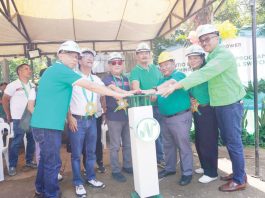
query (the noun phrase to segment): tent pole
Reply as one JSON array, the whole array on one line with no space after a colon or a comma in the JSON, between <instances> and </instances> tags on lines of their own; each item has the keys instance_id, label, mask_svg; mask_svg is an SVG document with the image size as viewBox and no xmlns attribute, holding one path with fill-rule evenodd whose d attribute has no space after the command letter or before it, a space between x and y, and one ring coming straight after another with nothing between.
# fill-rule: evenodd
<instances>
[{"instance_id":1,"label":"tent pole","mask_svg":"<svg viewBox=\"0 0 265 198\"><path fill-rule=\"evenodd\" d=\"M259 132L258 113L258 89L257 70L257 61L256 42L256 0L250 0L251 11L252 17L252 41L253 61L253 76L254 96L254 114L255 140L255 175L256 177L260 177L259 155Z\"/></svg>"}]
</instances>

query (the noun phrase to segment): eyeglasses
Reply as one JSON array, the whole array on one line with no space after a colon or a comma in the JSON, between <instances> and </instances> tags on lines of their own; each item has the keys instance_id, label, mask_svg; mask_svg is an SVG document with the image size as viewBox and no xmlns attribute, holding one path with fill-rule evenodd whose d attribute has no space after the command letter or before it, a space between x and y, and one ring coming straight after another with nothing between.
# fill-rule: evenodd
<instances>
[{"instance_id":1,"label":"eyeglasses","mask_svg":"<svg viewBox=\"0 0 265 198\"><path fill-rule=\"evenodd\" d=\"M112 60L114 61L109 61L109 64L114 65L112 66L117 65L122 65L123 61L121 60Z\"/></svg>"},{"instance_id":2,"label":"eyeglasses","mask_svg":"<svg viewBox=\"0 0 265 198\"><path fill-rule=\"evenodd\" d=\"M218 37L216 34L215 36L211 36L210 38L210 36L205 38L206 39L199 39L199 42L201 45L205 43L209 43L212 38Z\"/></svg>"}]
</instances>

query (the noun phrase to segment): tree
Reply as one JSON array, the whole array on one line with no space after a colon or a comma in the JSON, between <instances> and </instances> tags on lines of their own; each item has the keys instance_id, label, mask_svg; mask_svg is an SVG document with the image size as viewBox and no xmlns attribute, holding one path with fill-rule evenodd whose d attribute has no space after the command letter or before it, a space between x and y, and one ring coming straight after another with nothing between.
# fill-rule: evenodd
<instances>
[{"instance_id":1,"label":"tree","mask_svg":"<svg viewBox=\"0 0 265 198\"><path fill-rule=\"evenodd\" d=\"M250 0L228 0L230 1L225 1L225 2L215 15L214 18L215 21L220 23L224 21L228 20L232 23L238 28L240 28L244 26L250 26L251 24L251 19ZM257 0L256 2L257 20L257 24L264 24L265 22L265 1L263 0Z\"/></svg>"},{"instance_id":2,"label":"tree","mask_svg":"<svg viewBox=\"0 0 265 198\"><path fill-rule=\"evenodd\" d=\"M21 58L21 57L19 58L15 58L8 60L9 70L9 76L10 82L16 80L18 77L16 71L17 66L23 63L25 63L31 65L31 61L30 60L26 58ZM38 79L39 78L39 74L40 70L46 67L47 67L47 57L40 57L42 58L37 58L32 61L32 68L33 74L32 79L33 77L34 81ZM1 78L0 78L2 81L2 74L1 72Z\"/></svg>"},{"instance_id":3,"label":"tree","mask_svg":"<svg viewBox=\"0 0 265 198\"><path fill-rule=\"evenodd\" d=\"M265 1L263 0L258 0L257 3L257 10L256 8L257 12L257 24L264 24L265 22Z\"/></svg>"},{"instance_id":4,"label":"tree","mask_svg":"<svg viewBox=\"0 0 265 198\"><path fill-rule=\"evenodd\" d=\"M225 1L225 2L220 9L219 9L214 17L214 20L219 23L221 23L227 20L228 20L238 28L240 28L243 26L251 23L251 19L250 16L248 8L247 10L247 5L245 1L239 0L228 0L230 1Z\"/></svg>"}]
</instances>

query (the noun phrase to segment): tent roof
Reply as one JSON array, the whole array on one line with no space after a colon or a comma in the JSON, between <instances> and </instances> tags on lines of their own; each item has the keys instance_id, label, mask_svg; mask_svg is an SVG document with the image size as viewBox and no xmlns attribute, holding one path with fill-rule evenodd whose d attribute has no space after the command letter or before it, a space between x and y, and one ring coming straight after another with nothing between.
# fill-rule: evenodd
<instances>
[{"instance_id":1,"label":"tent roof","mask_svg":"<svg viewBox=\"0 0 265 198\"><path fill-rule=\"evenodd\" d=\"M80 43L80 45L92 48L97 51L118 51L133 50L139 41L150 41L156 37L170 33L174 29L193 15L198 11L216 1L217 0L55 0L0 0L0 57L25 55L28 49L40 48L43 54L48 54L55 53L59 43L68 40L74 40Z\"/></svg>"}]
</instances>

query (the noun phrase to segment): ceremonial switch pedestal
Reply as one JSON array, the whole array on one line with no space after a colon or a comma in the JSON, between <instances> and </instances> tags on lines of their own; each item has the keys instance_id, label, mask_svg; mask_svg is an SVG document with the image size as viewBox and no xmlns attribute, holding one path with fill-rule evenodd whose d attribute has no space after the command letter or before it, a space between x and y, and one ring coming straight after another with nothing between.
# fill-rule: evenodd
<instances>
[{"instance_id":1,"label":"ceremonial switch pedestal","mask_svg":"<svg viewBox=\"0 0 265 198\"><path fill-rule=\"evenodd\" d=\"M159 190L159 184L157 167L157 163L155 141L158 137L160 133L160 127L158 122L153 117L153 112L150 100L151 95L135 95L128 98L129 107L128 111L130 131L131 144L132 160L134 174L134 185L135 191L131 195L132 198L139 197L143 198L150 197L161 197Z\"/></svg>"}]
</instances>

